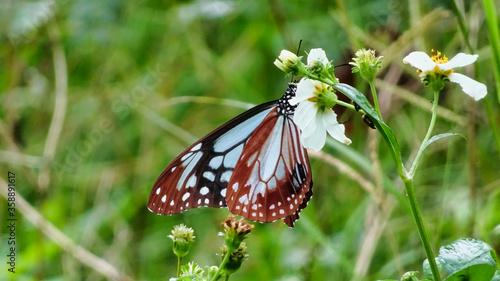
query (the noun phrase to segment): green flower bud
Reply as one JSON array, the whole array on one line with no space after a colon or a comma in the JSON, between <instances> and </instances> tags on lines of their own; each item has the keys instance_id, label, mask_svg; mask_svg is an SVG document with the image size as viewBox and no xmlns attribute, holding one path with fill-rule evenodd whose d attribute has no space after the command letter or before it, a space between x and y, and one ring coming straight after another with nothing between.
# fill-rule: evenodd
<instances>
[{"instance_id":1,"label":"green flower bud","mask_svg":"<svg viewBox=\"0 0 500 281\"><path fill-rule=\"evenodd\" d=\"M189 251L189 245L193 242L195 237L194 235L194 231L191 227L187 227L183 224L179 224L181 225L176 225L172 231L172 235L167 236L173 240L173 250L174 254L181 258L187 255Z\"/></svg>"},{"instance_id":2,"label":"green flower bud","mask_svg":"<svg viewBox=\"0 0 500 281\"><path fill-rule=\"evenodd\" d=\"M382 56L378 57L375 56L375 51L371 50L361 49L356 52L352 62L348 63L353 66L352 72L360 74L362 78L368 81L373 81L378 71L381 67L381 62Z\"/></svg>"},{"instance_id":3,"label":"green flower bud","mask_svg":"<svg viewBox=\"0 0 500 281\"><path fill-rule=\"evenodd\" d=\"M223 272L227 275L231 275L235 273L241 266L242 262L248 258L248 256L246 253L247 248L244 242L242 243L241 243L239 247L230 254L228 261L222 268ZM221 253L222 259L228 253L228 249L226 245L221 248Z\"/></svg>"}]
</instances>

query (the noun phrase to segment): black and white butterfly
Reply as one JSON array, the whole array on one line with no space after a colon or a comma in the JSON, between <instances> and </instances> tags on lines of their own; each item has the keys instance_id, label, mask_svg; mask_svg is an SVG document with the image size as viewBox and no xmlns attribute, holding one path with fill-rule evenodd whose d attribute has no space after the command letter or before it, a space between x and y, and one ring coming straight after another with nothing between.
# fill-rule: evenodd
<instances>
[{"instance_id":1,"label":"black and white butterfly","mask_svg":"<svg viewBox=\"0 0 500 281\"><path fill-rule=\"evenodd\" d=\"M295 108L288 101L295 96L296 84L290 84L281 99L259 105L234 118L213 131L189 147L170 163L156 181L150 194L148 206L151 211L158 214L170 215L200 206L219 207L227 207L233 213L252 221L267 222L283 219L288 226L293 227L295 222L299 217L299 213L307 204L312 195L312 175L307 153L300 140L301 131L292 120Z\"/></svg>"}]
</instances>

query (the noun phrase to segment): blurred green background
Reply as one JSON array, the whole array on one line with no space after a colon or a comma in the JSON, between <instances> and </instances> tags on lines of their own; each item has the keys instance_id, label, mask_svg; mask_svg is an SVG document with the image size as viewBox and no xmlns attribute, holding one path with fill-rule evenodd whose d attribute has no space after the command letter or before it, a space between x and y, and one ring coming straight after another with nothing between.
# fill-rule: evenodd
<instances>
[{"instance_id":1,"label":"blurred green background","mask_svg":"<svg viewBox=\"0 0 500 281\"><path fill-rule=\"evenodd\" d=\"M377 85L384 119L393 129L401 145L404 159L413 159L429 122L432 93L423 87L414 69L401 61L409 52L439 50L450 58L460 52L480 54L474 67L457 70L487 85L489 94L477 104L455 84L448 84L440 100L441 109L434 133L457 132L467 137L444 139L430 146L415 178L415 188L434 249L465 236L483 240L500 251L500 180L499 97L498 41L490 35L499 29L486 22L486 13L498 14L500 3L492 1L321 1L256 0L252 1L85 1L41 1L4 1L0 10L1 31L0 44L0 174L2 189L0 220L4 226L9 218L4 197L8 171L16 173L17 241L16 274L7 273L8 233L2 225L0 240L1 279L24 280L167 280L175 275L176 261L168 235L175 224L184 223L195 229L196 241L185 261L194 260L203 266L219 264L218 251L224 240L217 236L228 209L198 208L173 216L157 216L146 209L151 186L167 164L191 143L252 105L280 98L290 79L272 64L282 49L296 50L302 39L301 53L320 46L334 62L339 79L370 95L366 84L350 74L350 66L343 66L358 48L372 48L385 58ZM231 280L354 280L398 279L405 271L420 270L425 255L392 160L383 142L351 111L338 115L353 143L347 147L330 140L321 154L311 155L315 194L292 230L280 221L268 224L257 223L247 242L249 258Z\"/></svg>"}]
</instances>

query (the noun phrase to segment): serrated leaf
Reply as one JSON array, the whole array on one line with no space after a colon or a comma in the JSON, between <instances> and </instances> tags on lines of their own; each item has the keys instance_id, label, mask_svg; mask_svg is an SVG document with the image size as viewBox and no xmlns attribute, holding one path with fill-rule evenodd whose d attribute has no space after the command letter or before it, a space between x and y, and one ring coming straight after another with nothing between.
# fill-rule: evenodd
<instances>
[{"instance_id":1,"label":"serrated leaf","mask_svg":"<svg viewBox=\"0 0 500 281\"><path fill-rule=\"evenodd\" d=\"M376 111L367 99L364 94L360 93L358 90L351 86L343 83L338 83L333 86L333 88L338 90L347 96L361 108L370 118L373 123L381 134L384 139L389 146L390 151L392 157L396 164L399 173L402 174L401 156L400 149L398 142L392 131L383 121L378 115Z\"/></svg>"},{"instance_id":2,"label":"serrated leaf","mask_svg":"<svg viewBox=\"0 0 500 281\"><path fill-rule=\"evenodd\" d=\"M436 261L439 267L445 271L448 276L445 280L450 281L460 280L491 281L497 269L495 261L490 253L492 249L489 245L482 241L469 238L461 238L449 245L441 247ZM430 270L427 259L424 263L424 272L429 279Z\"/></svg>"}]
</instances>

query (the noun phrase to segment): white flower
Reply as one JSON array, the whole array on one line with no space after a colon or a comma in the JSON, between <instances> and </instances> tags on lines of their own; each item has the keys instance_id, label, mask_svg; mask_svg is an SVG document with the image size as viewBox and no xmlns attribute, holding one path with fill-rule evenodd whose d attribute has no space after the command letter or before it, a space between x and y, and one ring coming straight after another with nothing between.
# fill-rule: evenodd
<instances>
[{"instance_id":1,"label":"white flower","mask_svg":"<svg viewBox=\"0 0 500 281\"><path fill-rule=\"evenodd\" d=\"M328 59L324 50L320 48L313 48L315 49L311 49L308 55L307 60L307 65L310 66L314 64L314 61L318 61L322 64L324 65L328 65L330 64Z\"/></svg>"},{"instance_id":2,"label":"white flower","mask_svg":"<svg viewBox=\"0 0 500 281\"><path fill-rule=\"evenodd\" d=\"M299 104L295 110L293 120L302 131L301 138L303 146L318 151L323 147L326 141L326 131L335 139L346 144L350 144L351 140L345 136L345 129L344 125L337 122L337 116L330 107L323 104L321 98L317 95L322 94L324 95L328 93L334 95L328 88L328 85L314 80L306 79L302 79L297 86L296 96L289 101L291 105Z\"/></svg>"},{"instance_id":3,"label":"white flower","mask_svg":"<svg viewBox=\"0 0 500 281\"><path fill-rule=\"evenodd\" d=\"M293 53L287 50L281 50L280 54L276 60L275 60L274 64L283 71L287 73L292 72L296 66L299 61L299 58Z\"/></svg>"},{"instance_id":4,"label":"white flower","mask_svg":"<svg viewBox=\"0 0 500 281\"><path fill-rule=\"evenodd\" d=\"M429 57L425 52L413 52L406 56L403 60L404 63L408 63L421 71L420 77L424 77L429 74L436 73L441 73L448 77L451 82L458 83L466 94L472 97L477 101L484 97L487 93L487 89L485 85L470 78L464 75L453 72L453 68L469 65L476 61L478 55L472 55L461 53L458 54L449 61L445 56L441 57L441 53L438 51L436 55L432 50L433 57Z\"/></svg>"}]
</instances>

